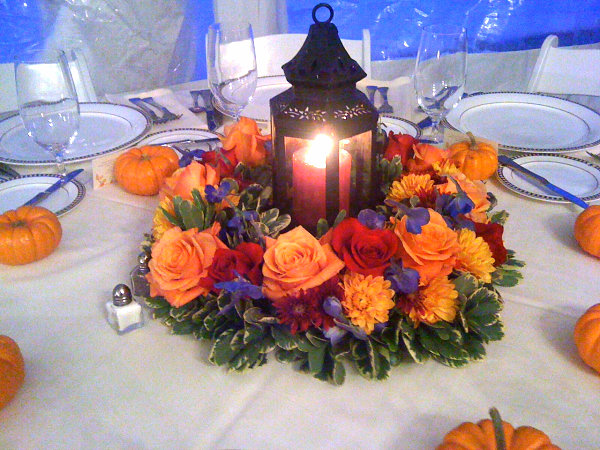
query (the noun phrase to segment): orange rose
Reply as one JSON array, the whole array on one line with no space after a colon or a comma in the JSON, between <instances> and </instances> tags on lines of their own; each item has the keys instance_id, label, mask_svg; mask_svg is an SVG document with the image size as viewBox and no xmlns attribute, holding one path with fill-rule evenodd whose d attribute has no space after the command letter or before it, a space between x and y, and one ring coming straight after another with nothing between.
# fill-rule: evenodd
<instances>
[{"instance_id":1,"label":"orange rose","mask_svg":"<svg viewBox=\"0 0 600 450\"><path fill-rule=\"evenodd\" d=\"M488 223L489 219L486 213L490 206L490 202L487 197L487 190L484 183L481 181L474 181L469 179L462 173L457 173L452 175L452 177L460 186L465 193L474 203L474 208L465 216L477 223ZM457 188L454 182L449 178L446 183L438 186L438 189L441 194L453 194L457 193Z\"/></svg>"},{"instance_id":2,"label":"orange rose","mask_svg":"<svg viewBox=\"0 0 600 450\"><path fill-rule=\"evenodd\" d=\"M266 237L266 250L264 255L263 276L263 292L266 297L272 300L276 300L288 295L296 293L301 290L306 290L320 285L340 272L344 267L343 261L338 258L333 251L330 244L323 244L302 227L299 226L288 232L280 235L277 240Z\"/></svg>"},{"instance_id":3,"label":"orange rose","mask_svg":"<svg viewBox=\"0 0 600 450\"><path fill-rule=\"evenodd\" d=\"M238 161L252 167L261 165L265 163L267 154L264 145L265 141L272 139L270 135L262 135L255 121L245 117L241 117L239 121L233 125L224 127L225 137L221 139L224 151L235 150L235 155Z\"/></svg>"},{"instance_id":4,"label":"orange rose","mask_svg":"<svg viewBox=\"0 0 600 450\"><path fill-rule=\"evenodd\" d=\"M174 172L172 176L166 179L160 191L160 198L168 197L171 198L178 196L186 200L193 200L191 193L193 189L197 189L204 198L204 190L207 185L212 185L217 187L219 183L219 176L217 172L212 166L203 164L193 160L188 166L179 169Z\"/></svg>"},{"instance_id":5,"label":"orange rose","mask_svg":"<svg viewBox=\"0 0 600 450\"><path fill-rule=\"evenodd\" d=\"M429 171L434 163L440 163L447 159L449 155L449 151L426 143L418 143L413 146L414 152L414 158L407 162L407 167L409 172L418 173Z\"/></svg>"},{"instance_id":6,"label":"orange rose","mask_svg":"<svg viewBox=\"0 0 600 450\"><path fill-rule=\"evenodd\" d=\"M220 225L217 221L211 228L200 232L196 227L183 232L179 227L173 227L164 232L160 240L155 243L152 248L152 257L149 263L150 272L145 276L150 283L150 296L163 296L173 307L181 307L201 295L207 294L212 286L212 282L208 276L208 269L212 263L216 250L227 247L217 236L220 230Z\"/></svg>"},{"instance_id":7,"label":"orange rose","mask_svg":"<svg viewBox=\"0 0 600 450\"><path fill-rule=\"evenodd\" d=\"M429 209L430 217L429 223L423 226L420 234L412 234L406 230L406 215L397 221L394 217L390 219L394 227L394 233L400 238L401 242L396 256L402 260L404 266L417 270L420 276L420 286L427 285L434 278L450 274L455 266L457 256L460 249L456 232L449 228L442 216L434 210Z\"/></svg>"}]
</instances>

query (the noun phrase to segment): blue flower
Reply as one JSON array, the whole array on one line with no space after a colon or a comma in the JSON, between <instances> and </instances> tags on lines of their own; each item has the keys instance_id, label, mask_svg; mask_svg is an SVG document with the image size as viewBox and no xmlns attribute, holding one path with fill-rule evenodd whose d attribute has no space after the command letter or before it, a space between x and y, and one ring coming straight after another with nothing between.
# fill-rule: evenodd
<instances>
[{"instance_id":1,"label":"blue flower","mask_svg":"<svg viewBox=\"0 0 600 450\"><path fill-rule=\"evenodd\" d=\"M230 192L232 187L230 182L224 180L220 185L218 189L211 185L207 185L205 188L205 193L207 201L211 203L220 203Z\"/></svg>"},{"instance_id":2,"label":"blue flower","mask_svg":"<svg viewBox=\"0 0 600 450\"><path fill-rule=\"evenodd\" d=\"M383 229L386 221L385 216L371 209L364 209L359 212L357 218L361 224L371 229Z\"/></svg>"},{"instance_id":3,"label":"blue flower","mask_svg":"<svg viewBox=\"0 0 600 450\"><path fill-rule=\"evenodd\" d=\"M231 218L227 223L227 228L234 230L237 234L241 234L244 230L244 226L245 222L249 222L258 221L258 213L252 209L248 211L237 211L234 217Z\"/></svg>"},{"instance_id":4,"label":"blue flower","mask_svg":"<svg viewBox=\"0 0 600 450\"><path fill-rule=\"evenodd\" d=\"M439 195L436 201L436 210L440 212L442 215L446 215L455 218L459 215L464 215L469 213L475 206L473 201L462 191L454 196L446 194Z\"/></svg>"},{"instance_id":5,"label":"blue flower","mask_svg":"<svg viewBox=\"0 0 600 450\"><path fill-rule=\"evenodd\" d=\"M429 209L421 207L411 208L403 204L387 198L384 203L393 207L404 213L407 217L406 224L406 230L413 234L420 234L422 226L424 226L429 223L430 218Z\"/></svg>"},{"instance_id":6,"label":"blue flower","mask_svg":"<svg viewBox=\"0 0 600 450\"><path fill-rule=\"evenodd\" d=\"M419 274L416 270L409 268L404 268L401 260L392 259L391 264L384 273L385 279L391 282L391 287L396 293L409 294L418 290L419 282L420 278Z\"/></svg>"},{"instance_id":7,"label":"blue flower","mask_svg":"<svg viewBox=\"0 0 600 450\"><path fill-rule=\"evenodd\" d=\"M262 287L254 285L242 277L239 273L235 272L236 278L235 280L217 283L213 287L223 290L231 294L231 300L229 304L222 308L218 315L223 315L230 311L242 298L247 297L257 300L263 297L262 291Z\"/></svg>"},{"instance_id":8,"label":"blue flower","mask_svg":"<svg viewBox=\"0 0 600 450\"><path fill-rule=\"evenodd\" d=\"M406 214L407 218L406 223L406 227L407 231L413 234L420 234L422 230L422 227L428 224L430 220L430 214L428 209L419 207L417 208L413 208L408 210Z\"/></svg>"},{"instance_id":9,"label":"blue flower","mask_svg":"<svg viewBox=\"0 0 600 450\"><path fill-rule=\"evenodd\" d=\"M198 149L196 150L190 151L183 154L179 161L179 166L182 168L188 166L195 158L199 158L202 159L203 155L205 152L205 150Z\"/></svg>"},{"instance_id":10,"label":"blue flower","mask_svg":"<svg viewBox=\"0 0 600 450\"><path fill-rule=\"evenodd\" d=\"M329 296L323 300L323 309L325 313L334 318L338 319L343 318L343 311L341 303L338 298L333 296Z\"/></svg>"}]
</instances>

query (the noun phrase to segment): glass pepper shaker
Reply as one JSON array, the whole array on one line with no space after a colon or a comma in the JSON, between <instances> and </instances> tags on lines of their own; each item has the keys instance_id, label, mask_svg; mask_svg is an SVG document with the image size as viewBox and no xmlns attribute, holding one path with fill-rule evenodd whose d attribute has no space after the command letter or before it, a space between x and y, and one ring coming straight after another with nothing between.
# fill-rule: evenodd
<instances>
[{"instance_id":1,"label":"glass pepper shaker","mask_svg":"<svg viewBox=\"0 0 600 450\"><path fill-rule=\"evenodd\" d=\"M123 334L143 326L145 321L141 305L133 300L130 288L124 284L119 284L113 289L112 296L112 300L106 303L107 316L107 320L111 326L119 334Z\"/></svg>"},{"instance_id":2,"label":"glass pepper shaker","mask_svg":"<svg viewBox=\"0 0 600 450\"><path fill-rule=\"evenodd\" d=\"M138 263L130 273L133 298L140 303L145 304L145 299L150 296L150 289L149 284L146 278L146 275L149 271L148 263L151 258L147 252L143 252L138 255Z\"/></svg>"}]
</instances>

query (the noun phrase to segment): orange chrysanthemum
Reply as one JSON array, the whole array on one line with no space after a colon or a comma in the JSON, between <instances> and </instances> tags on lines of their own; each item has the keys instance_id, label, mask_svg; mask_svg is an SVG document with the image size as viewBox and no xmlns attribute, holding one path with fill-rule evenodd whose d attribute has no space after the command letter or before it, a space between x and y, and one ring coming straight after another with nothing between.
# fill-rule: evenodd
<instances>
[{"instance_id":1,"label":"orange chrysanthemum","mask_svg":"<svg viewBox=\"0 0 600 450\"><path fill-rule=\"evenodd\" d=\"M400 297L398 301L398 307L412 319L416 328L421 322L432 324L442 320L449 322L453 321L459 308L458 301L458 294L454 285L447 276L442 276L433 279L429 284L415 293Z\"/></svg>"},{"instance_id":2,"label":"orange chrysanthemum","mask_svg":"<svg viewBox=\"0 0 600 450\"><path fill-rule=\"evenodd\" d=\"M173 203L171 199L167 197L160 201L159 205L155 212L153 219L153 227L152 232L154 239L158 241L166 231L174 226L167 218L163 213L162 209L173 215L175 214L174 209Z\"/></svg>"},{"instance_id":3,"label":"orange chrysanthemum","mask_svg":"<svg viewBox=\"0 0 600 450\"><path fill-rule=\"evenodd\" d=\"M458 240L460 248L457 260L456 269L469 272L482 281L487 283L491 282L491 273L495 270L493 257L489 246L482 237L477 237L475 233L468 229L461 229L458 233Z\"/></svg>"},{"instance_id":4,"label":"orange chrysanthemum","mask_svg":"<svg viewBox=\"0 0 600 450\"><path fill-rule=\"evenodd\" d=\"M391 283L380 276L363 275L358 273L350 272L343 276L344 299L342 303L346 316L350 319L353 324L359 327L369 334L373 331L376 323L383 323L387 321L389 316L389 310L393 308L395 304L393 300L394 292L391 288Z\"/></svg>"},{"instance_id":5,"label":"orange chrysanthemum","mask_svg":"<svg viewBox=\"0 0 600 450\"><path fill-rule=\"evenodd\" d=\"M434 170L438 175L443 176L454 176L461 172L455 164L449 160L445 160L441 162L435 162L432 166Z\"/></svg>"},{"instance_id":6,"label":"orange chrysanthemum","mask_svg":"<svg viewBox=\"0 0 600 450\"><path fill-rule=\"evenodd\" d=\"M422 196L424 197L430 194L433 190L434 183L429 174L407 174L399 181L394 181L388 193L388 198L397 202L416 196Z\"/></svg>"}]
</instances>

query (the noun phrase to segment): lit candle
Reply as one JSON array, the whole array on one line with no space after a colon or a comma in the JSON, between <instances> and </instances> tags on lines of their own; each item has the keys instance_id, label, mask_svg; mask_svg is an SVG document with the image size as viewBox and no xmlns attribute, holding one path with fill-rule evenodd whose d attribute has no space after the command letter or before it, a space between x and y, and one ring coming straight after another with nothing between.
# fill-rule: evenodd
<instances>
[{"instance_id":1,"label":"lit candle","mask_svg":"<svg viewBox=\"0 0 600 450\"><path fill-rule=\"evenodd\" d=\"M326 218L326 156L332 150L333 142L331 138L325 135L318 135L309 146L294 153L293 158L293 204L292 215L297 223L309 229L313 229L320 218ZM339 155L339 209L349 210L350 198L351 156L346 150L340 150Z\"/></svg>"}]
</instances>

